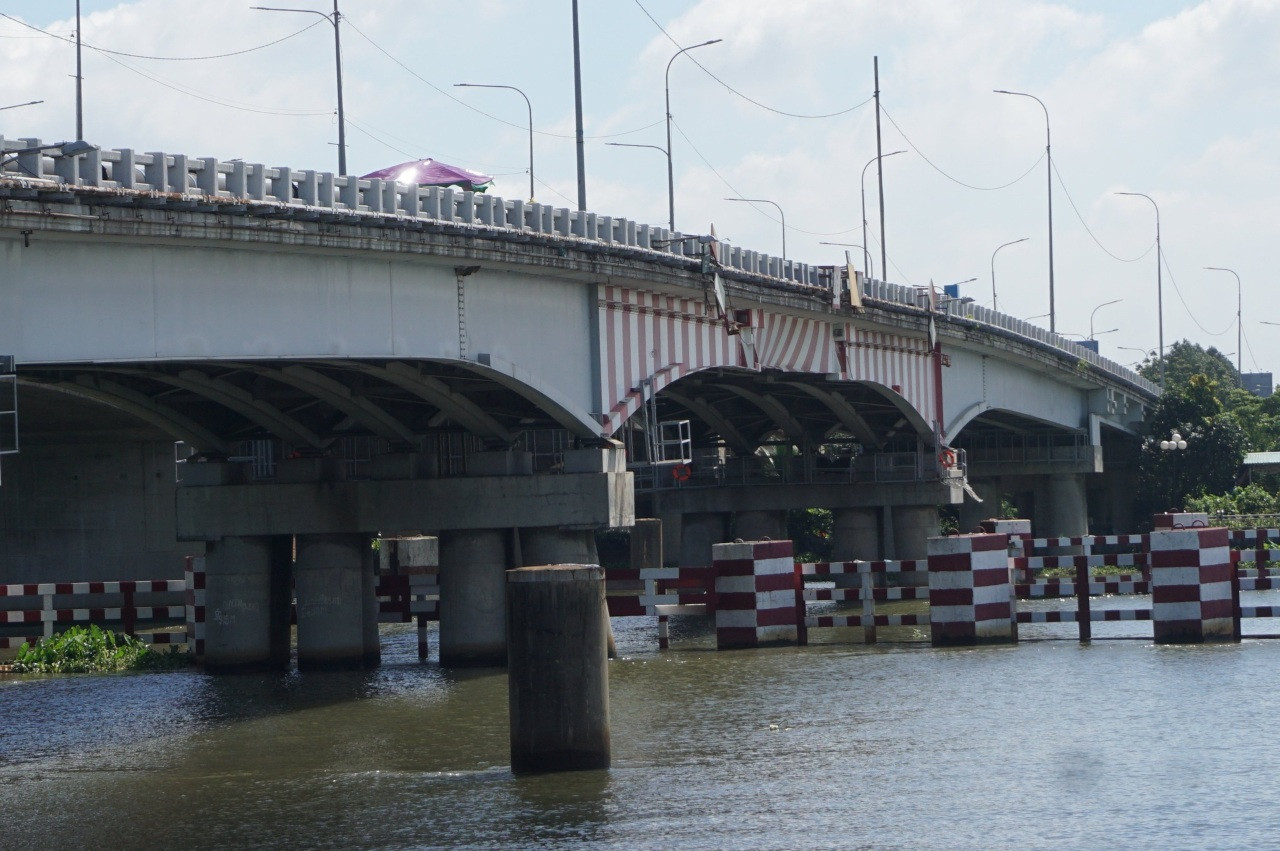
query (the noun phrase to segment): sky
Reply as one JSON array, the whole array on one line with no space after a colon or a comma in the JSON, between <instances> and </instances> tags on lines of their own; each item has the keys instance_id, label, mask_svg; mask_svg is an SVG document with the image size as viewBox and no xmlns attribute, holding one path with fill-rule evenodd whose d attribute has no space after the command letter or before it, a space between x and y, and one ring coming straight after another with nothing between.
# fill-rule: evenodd
<instances>
[{"instance_id":1,"label":"sky","mask_svg":"<svg viewBox=\"0 0 1280 851\"><path fill-rule=\"evenodd\" d=\"M961 294L1000 311L1049 327L1049 190L1052 194L1054 326L1064 336L1097 338L1102 355L1130 365L1158 346L1162 291L1164 347L1184 338L1241 359L1244 372L1280 372L1280 323L1269 267L1280 243L1280 50L1280 0L661 0L579 0L588 209L662 226L668 219L664 91L670 90L676 227L771 253L781 253L784 214L787 257L818 264L843 262L844 243L867 245L875 277L909 285L960 283ZM570 208L577 202L571 0L339 0L349 173L358 174L425 156L496 176L494 194L515 199L529 195L528 111L518 91L453 87L461 82L517 87L533 105L535 199ZM318 14L256 10L230 0L83 0L83 137L98 145L336 171L337 133L333 27ZM75 138L74 0L0 1L0 107L42 99L40 104L0 110L0 138ZM878 210L874 64L878 56L885 229ZM278 5L331 13L328 0ZM1243 346L1237 346L1237 293L1243 301ZM1157 211L1164 263L1157 278ZM1047 116L1053 181L1045 159ZM862 269L862 249L847 248Z\"/></svg>"}]
</instances>

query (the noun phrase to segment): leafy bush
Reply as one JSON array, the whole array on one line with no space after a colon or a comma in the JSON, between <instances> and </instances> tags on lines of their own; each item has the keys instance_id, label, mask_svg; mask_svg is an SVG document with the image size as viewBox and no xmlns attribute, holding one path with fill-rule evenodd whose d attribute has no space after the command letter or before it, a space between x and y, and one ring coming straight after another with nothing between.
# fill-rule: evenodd
<instances>
[{"instance_id":1,"label":"leafy bush","mask_svg":"<svg viewBox=\"0 0 1280 851\"><path fill-rule=\"evenodd\" d=\"M1238 486L1231 491L1221 494L1204 494L1186 499L1186 510L1194 512L1206 512L1212 515L1218 514L1239 515L1262 514L1272 514L1277 512L1277 498L1258 484L1250 484L1243 486Z\"/></svg>"},{"instance_id":2,"label":"leafy bush","mask_svg":"<svg viewBox=\"0 0 1280 851\"><path fill-rule=\"evenodd\" d=\"M88 627L73 627L63 633L42 639L33 647L27 644L22 645L11 668L17 673L76 673L168 669L190 665L190 658L173 646L167 654L154 651L138 638L103 630L96 625Z\"/></svg>"}]
</instances>

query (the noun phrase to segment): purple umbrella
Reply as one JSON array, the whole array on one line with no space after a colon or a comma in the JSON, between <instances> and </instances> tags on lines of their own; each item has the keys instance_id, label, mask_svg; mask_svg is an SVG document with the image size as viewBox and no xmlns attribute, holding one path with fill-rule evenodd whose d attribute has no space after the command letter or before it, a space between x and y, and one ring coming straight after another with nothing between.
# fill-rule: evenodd
<instances>
[{"instance_id":1,"label":"purple umbrella","mask_svg":"<svg viewBox=\"0 0 1280 851\"><path fill-rule=\"evenodd\" d=\"M443 163L430 158L411 161L388 167L363 175L362 178L376 178L395 181L401 183L434 186L444 186L457 185L469 191L484 191L494 179L490 176L470 171Z\"/></svg>"}]
</instances>

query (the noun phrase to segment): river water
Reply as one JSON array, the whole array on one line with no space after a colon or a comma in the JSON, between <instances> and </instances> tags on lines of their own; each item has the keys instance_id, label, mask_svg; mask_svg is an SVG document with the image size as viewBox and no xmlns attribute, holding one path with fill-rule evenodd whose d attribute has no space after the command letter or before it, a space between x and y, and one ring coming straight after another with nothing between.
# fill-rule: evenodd
<instances>
[{"instance_id":1,"label":"river water","mask_svg":"<svg viewBox=\"0 0 1280 851\"><path fill-rule=\"evenodd\" d=\"M673 621L673 651L657 651L653 619L615 619L621 657L610 663L613 766L607 771L516 778L509 773L505 675L500 671L458 672L418 663L412 627L383 626L384 666L366 673L211 677L196 673L0 678L0 847L20 848L529 848L558 846L636 848L1265 848L1277 845L1273 813L1280 792L1280 745L1274 731L1280 642L1254 638L1237 645L1156 647L1147 640L1094 641L1033 640L1071 635L1071 627L1025 627L1019 646L942 650L911 641L862 646L855 631L813 631L811 647L719 652L707 627ZM1149 635L1150 624L1105 624L1112 634Z\"/></svg>"}]
</instances>

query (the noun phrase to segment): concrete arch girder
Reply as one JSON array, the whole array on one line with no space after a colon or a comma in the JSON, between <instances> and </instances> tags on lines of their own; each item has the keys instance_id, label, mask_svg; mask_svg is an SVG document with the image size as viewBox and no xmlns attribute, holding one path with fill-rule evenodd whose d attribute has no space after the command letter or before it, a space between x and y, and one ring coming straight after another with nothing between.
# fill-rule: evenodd
<instances>
[{"instance_id":1,"label":"concrete arch girder","mask_svg":"<svg viewBox=\"0 0 1280 851\"><path fill-rule=\"evenodd\" d=\"M175 376L161 373L149 374L154 380L187 390L229 408L267 431L293 443L323 450L328 443L301 423L267 402L256 399L248 392L222 379L214 378L194 369L185 369Z\"/></svg>"},{"instance_id":2,"label":"concrete arch girder","mask_svg":"<svg viewBox=\"0 0 1280 851\"><path fill-rule=\"evenodd\" d=\"M512 391L541 410L578 438L596 442L609 439L599 420L561 400L547 387L532 375L515 364L481 353L476 361L449 362L454 366L494 382Z\"/></svg>"},{"instance_id":3,"label":"concrete arch girder","mask_svg":"<svg viewBox=\"0 0 1280 851\"><path fill-rule=\"evenodd\" d=\"M369 400L357 397L347 386L306 366L294 364L276 370L246 364L239 367L279 381L320 399L363 425L375 434L393 444L413 445L416 437L411 430Z\"/></svg>"},{"instance_id":4,"label":"concrete arch girder","mask_svg":"<svg viewBox=\"0 0 1280 851\"><path fill-rule=\"evenodd\" d=\"M693 397L673 391L667 387L663 395L687 409L721 435L729 446L740 454L747 455L754 451L754 446L750 444L728 418L703 399Z\"/></svg>"},{"instance_id":5,"label":"concrete arch girder","mask_svg":"<svg viewBox=\"0 0 1280 851\"><path fill-rule=\"evenodd\" d=\"M788 439L802 446L807 442L808 436L803 427L781 402L771 395L758 393L733 384L716 385L736 395L764 412L786 435Z\"/></svg>"},{"instance_id":6,"label":"concrete arch girder","mask_svg":"<svg viewBox=\"0 0 1280 851\"><path fill-rule=\"evenodd\" d=\"M228 445L215 434L184 415L158 403L146 395L93 375L83 374L71 382L44 383L19 379L19 384L41 389L47 389L106 405L125 412L158 428L175 439L183 441L201 450L228 453Z\"/></svg>"},{"instance_id":7,"label":"concrete arch girder","mask_svg":"<svg viewBox=\"0 0 1280 851\"><path fill-rule=\"evenodd\" d=\"M421 373L421 370L408 363L396 361L388 363L384 366L360 362L344 365L394 385L439 408L445 415L464 427L480 436L496 440L504 444L512 444L517 437L493 417L465 396L453 391L441 380Z\"/></svg>"},{"instance_id":8,"label":"concrete arch girder","mask_svg":"<svg viewBox=\"0 0 1280 851\"><path fill-rule=\"evenodd\" d=\"M836 391L823 388L803 382L788 382L789 385L809 395L821 403L836 417L840 424L862 442L878 449L883 448L883 441L878 439L864 418L856 412L852 404Z\"/></svg>"},{"instance_id":9,"label":"concrete arch girder","mask_svg":"<svg viewBox=\"0 0 1280 851\"><path fill-rule=\"evenodd\" d=\"M905 422L911 426L915 433L925 441L927 445L934 446L934 428L903 396L891 388L875 382L867 381L857 381L856 383L875 392L899 411Z\"/></svg>"}]
</instances>

